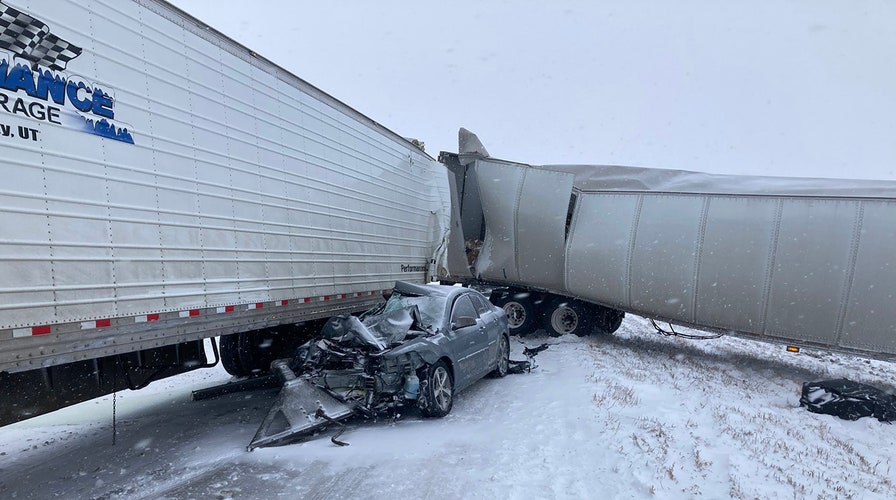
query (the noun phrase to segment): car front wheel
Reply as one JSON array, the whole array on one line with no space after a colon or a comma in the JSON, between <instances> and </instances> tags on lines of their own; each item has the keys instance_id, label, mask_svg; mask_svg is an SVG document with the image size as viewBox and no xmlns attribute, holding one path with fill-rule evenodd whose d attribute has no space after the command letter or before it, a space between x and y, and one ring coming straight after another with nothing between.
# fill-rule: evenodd
<instances>
[{"instance_id":1,"label":"car front wheel","mask_svg":"<svg viewBox=\"0 0 896 500\"><path fill-rule=\"evenodd\" d=\"M419 401L420 409L424 416L437 418L446 416L450 411L453 405L453 380L449 369L444 361L440 361L435 364L425 369L425 377L422 377L426 383Z\"/></svg>"},{"instance_id":2,"label":"car front wheel","mask_svg":"<svg viewBox=\"0 0 896 500\"><path fill-rule=\"evenodd\" d=\"M498 354L497 365L494 371L489 374L493 377L498 378L506 376L509 368L509 343L507 338L508 337L501 333L498 343Z\"/></svg>"}]
</instances>

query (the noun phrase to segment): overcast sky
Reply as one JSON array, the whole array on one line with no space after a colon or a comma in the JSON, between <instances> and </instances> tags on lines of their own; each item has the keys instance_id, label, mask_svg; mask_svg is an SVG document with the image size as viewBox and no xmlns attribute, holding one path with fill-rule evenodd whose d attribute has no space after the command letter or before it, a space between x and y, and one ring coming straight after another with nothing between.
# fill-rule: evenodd
<instances>
[{"instance_id":1,"label":"overcast sky","mask_svg":"<svg viewBox=\"0 0 896 500\"><path fill-rule=\"evenodd\" d=\"M728 173L896 179L896 1L572 1L361 1L321 2L278 0L173 0L176 5L401 135L421 139L434 157L440 150L457 151L456 132L461 125L477 133L493 156L535 164L588 163L632 165Z\"/></svg>"}]
</instances>

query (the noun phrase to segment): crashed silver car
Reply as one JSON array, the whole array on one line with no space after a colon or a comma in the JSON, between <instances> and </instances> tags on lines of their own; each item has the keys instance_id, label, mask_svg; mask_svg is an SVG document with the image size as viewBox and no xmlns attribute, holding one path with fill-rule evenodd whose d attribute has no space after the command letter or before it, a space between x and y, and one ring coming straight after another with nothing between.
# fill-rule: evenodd
<instances>
[{"instance_id":1,"label":"crashed silver car","mask_svg":"<svg viewBox=\"0 0 896 500\"><path fill-rule=\"evenodd\" d=\"M455 394L487 375L502 377L507 374L509 363L509 338L508 323L503 309L493 306L480 292L467 288L438 285L419 285L398 281L389 299L383 304L359 316L337 316L328 321L317 338L300 347L292 360L276 360L271 368L283 378L283 389L248 449L288 442L354 414L373 417L413 405L426 417L443 417L451 411Z\"/></svg>"}]
</instances>

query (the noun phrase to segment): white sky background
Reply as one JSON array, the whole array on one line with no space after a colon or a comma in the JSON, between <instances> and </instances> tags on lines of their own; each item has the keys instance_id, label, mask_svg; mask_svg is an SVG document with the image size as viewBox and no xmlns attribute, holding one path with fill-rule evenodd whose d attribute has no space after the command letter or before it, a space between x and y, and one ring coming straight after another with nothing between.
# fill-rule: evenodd
<instances>
[{"instance_id":1,"label":"white sky background","mask_svg":"<svg viewBox=\"0 0 896 500\"><path fill-rule=\"evenodd\" d=\"M896 179L896 2L888 1L592 1L366 1L320 2L277 0L256 1L174 0L174 4L398 133L423 140L430 155L457 150L456 133L461 125L477 133L493 156L535 164L598 163L685 169L719 173Z\"/></svg>"}]
</instances>

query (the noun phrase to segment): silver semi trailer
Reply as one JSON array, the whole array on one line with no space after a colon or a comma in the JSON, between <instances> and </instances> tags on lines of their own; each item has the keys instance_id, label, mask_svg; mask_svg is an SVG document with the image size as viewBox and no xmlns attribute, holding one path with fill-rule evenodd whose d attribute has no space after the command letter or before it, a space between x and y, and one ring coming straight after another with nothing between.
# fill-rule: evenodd
<instances>
[{"instance_id":1,"label":"silver semi trailer","mask_svg":"<svg viewBox=\"0 0 896 500\"><path fill-rule=\"evenodd\" d=\"M491 158L476 136L461 129L459 155L443 154L441 159L454 173L451 179L453 205L449 262L442 279L471 283L483 282L508 288L492 299L504 305L517 332L524 333L540 325L533 320L542 316L544 328L553 333L587 333L586 328L615 331L624 311L670 322L750 337L886 357L896 356L896 260L893 255L896 235L896 182L710 175L696 172L610 166L533 166Z\"/></svg>"},{"instance_id":2,"label":"silver semi trailer","mask_svg":"<svg viewBox=\"0 0 896 500\"><path fill-rule=\"evenodd\" d=\"M220 355L229 371L243 375L267 368L272 359L290 354L311 320L368 309L398 280L424 283L447 229L448 188L444 168L417 146L163 1L147 0L3 0L0 4L0 147L4 160L0 210L0 425L127 387L140 387L155 379L216 362L206 357L202 339L223 335Z\"/></svg>"}]
</instances>

